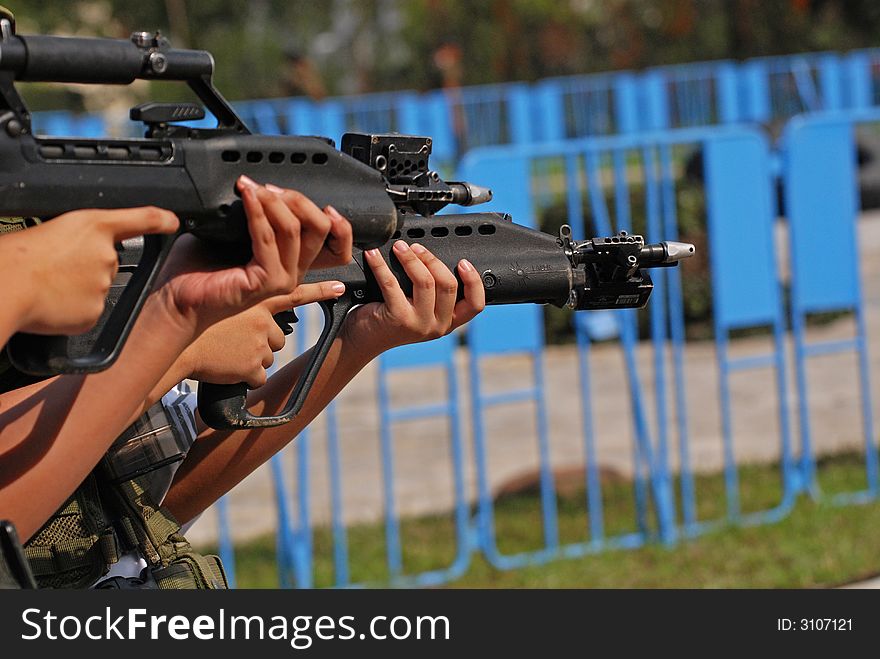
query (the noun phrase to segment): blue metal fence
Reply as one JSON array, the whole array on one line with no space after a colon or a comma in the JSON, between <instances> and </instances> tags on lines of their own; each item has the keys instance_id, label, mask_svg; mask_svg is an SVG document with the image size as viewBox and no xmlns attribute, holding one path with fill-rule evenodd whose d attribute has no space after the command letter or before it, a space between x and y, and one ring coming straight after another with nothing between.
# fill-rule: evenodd
<instances>
[{"instance_id":1,"label":"blue metal fence","mask_svg":"<svg viewBox=\"0 0 880 659\"><path fill-rule=\"evenodd\" d=\"M878 461L872 409L865 313L862 297L856 225L859 207L856 170L854 129L857 122L880 122L880 111L799 117L788 125L785 137L787 164L785 171L785 196L791 232L790 252L792 264L791 310L794 341L803 473L810 492L817 497L821 492L816 465L817 457L813 447L812 421L809 408L807 363L810 358L854 351L858 362L856 382L861 405L861 425L866 483L862 492L835 492L833 500L839 503L872 500L878 496ZM808 342L807 317L824 312L848 312L854 314L855 328L853 339Z\"/></svg>"},{"instance_id":2,"label":"blue metal fence","mask_svg":"<svg viewBox=\"0 0 880 659\"><path fill-rule=\"evenodd\" d=\"M450 168L467 150L486 145L529 143L562 139L744 122L771 124L784 121L799 113L880 106L880 50L868 49L842 55L835 53L807 53L734 62L726 60L650 68L642 72L627 71L545 79L534 84L510 83L445 89L421 93L405 91L330 98L316 102L305 98L267 99L234 103L245 122L260 133L326 135L336 140L346 131L421 133L433 136L436 161ZM105 134L107 127L101 119L58 112L34 114L35 130L49 134L94 137Z\"/></svg>"},{"instance_id":3,"label":"blue metal fence","mask_svg":"<svg viewBox=\"0 0 880 659\"><path fill-rule=\"evenodd\" d=\"M456 337L383 355L378 368L379 441L388 575L396 585L436 585L458 577L478 551L501 570L603 550L698 534L723 523L761 524L785 516L801 491L842 504L875 500L880 487L856 233L858 207L854 125L880 119L880 52L867 49L842 56L830 53L657 68L644 72L550 79L532 85L514 84L417 94L413 92L330 99L316 104L303 99L256 100L236 104L246 121L262 134L340 134L346 130L415 132L433 135L435 156L450 167L467 148L457 174L495 189L493 208L512 213L518 222L535 227L542 211L554 203L564 206L576 238L638 228L651 240L676 238L684 163L701 162L712 291L721 459L725 484L725 510L715 518L702 518L693 451L696 440L690 414L681 272L658 270L646 323L651 351L650 365L641 356L637 313L582 314L575 318L584 469L585 540L569 541L560 537L543 365L545 357L541 309L527 306L490 309L468 326L468 389L459 391ZM448 419L456 552L449 565L420 572L407 571L395 490L395 450L400 422L434 416ZM497 536L490 447L504 438L490 437L485 417L513 403L527 403L534 415L543 544L524 551L504 552ZM866 487L856 492L826 492L822 486L808 396L820 384L808 374L812 357L854 353ZM599 468L602 441L592 394L595 343L612 340L624 363L632 424L632 529L608 532ZM741 510L741 469L737 456L739 420L749 411L736 408L730 382L742 372L771 374L776 393L780 499L765 510ZM296 495L292 493L281 457L272 459L280 586L310 587L315 584L311 469L313 446L306 431L294 444ZM342 493L341 450L335 405L325 412L335 586L358 585L353 578ZM414 408L397 406L387 385L396 372L412 369L440 372L447 382L445 400ZM62 113L34 113L35 131L54 135L101 136L108 130L99 118ZM526 356L533 370L525 387L487 394L483 369L515 354ZM790 309L784 307L784 285L776 259L776 184L781 174L789 233ZM809 317L829 312L853 315L853 338L828 342L810 341ZM745 354L732 350L731 334L756 327L769 330L770 352ZM218 504L220 550L234 583L235 569L227 499ZM790 321L793 337L798 433L791 430L785 329ZM775 122L827 110L834 112L791 119L775 154L761 129L718 124ZM468 398L474 458L469 462L462 430L462 400ZM298 350L303 350L304 323L298 327ZM468 487L467 469L474 468L474 492Z\"/></svg>"},{"instance_id":4,"label":"blue metal fence","mask_svg":"<svg viewBox=\"0 0 880 659\"><path fill-rule=\"evenodd\" d=\"M586 540L570 542L560 540L542 369L543 339L539 309L527 306L490 309L470 324L468 333L471 422L477 490L468 493L464 475L466 464L458 417L462 395L457 389L454 338L388 353L379 367L380 444L385 496L386 559L392 584L433 586L455 578L468 567L474 552L480 552L495 567L509 569L608 549L637 547L654 539L672 543L678 535L693 536L725 523L754 524L775 521L786 515L801 490L820 495L807 401L805 359L847 348L858 354L866 489L833 494L837 504L877 498L877 452L871 412L864 314L858 282L858 258L854 233L856 207L852 132L854 119L880 120L880 112L857 115L795 120L786 132L782 165L790 230L791 300L800 436L798 460L791 437L782 285L776 262L774 156L760 130L738 127L665 131L648 134L480 149L467 155L460 174L495 188L497 206L534 225L541 206L553 202L554 194L538 193L561 175L566 184L561 194L577 234L589 223L599 234L633 226L635 203L644 204L644 229L650 239L675 237L684 146L702 150L711 272L726 508L718 518L702 519L691 453L693 436L687 405L685 343L680 275L676 269L656 276L649 323L653 360L653 395L639 375L638 339L634 312L613 314L628 379L634 439L631 467L634 504L633 531L608 534L597 448L603 438L595 429L590 387L592 342L586 324L577 323L583 435ZM393 425L403 420L437 414L449 418L457 553L449 566L415 574L404 570L394 494ZM534 406L544 543L527 551L503 553L496 535L488 445L502 438L489 438L483 418L494 406L528 401ZM768 509L743 511L740 504L741 470L736 453L736 411L728 382L740 370L773 370L778 400L779 501ZM308 586L313 583L308 505L310 495L306 455L299 453L299 524L279 523L279 561L282 585ZM384 380L396 371L415 368L441 369L447 379L447 400L415 408L394 407ZM490 395L483 391L481 368L496 355L527 354L533 365L533 385ZM351 565L341 507L338 439L334 428L328 437L332 478L335 585L349 587ZM841 309L856 312L855 339L827 344L807 343L805 318L812 313ZM773 350L766 354L729 355L731 331L768 326ZM299 438L296 452L306 451L307 442ZM748 245L748 264L743 263L743 244ZM471 500L476 502L475 517L468 511ZM817 236L834 235L830 241L817 240Z\"/></svg>"}]
</instances>

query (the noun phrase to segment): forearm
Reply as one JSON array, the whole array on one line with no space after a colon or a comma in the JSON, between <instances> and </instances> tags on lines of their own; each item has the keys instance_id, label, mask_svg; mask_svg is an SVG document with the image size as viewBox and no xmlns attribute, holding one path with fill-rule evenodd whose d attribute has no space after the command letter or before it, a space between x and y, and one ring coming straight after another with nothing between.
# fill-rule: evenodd
<instances>
[{"instance_id":1,"label":"forearm","mask_svg":"<svg viewBox=\"0 0 880 659\"><path fill-rule=\"evenodd\" d=\"M300 413L288 424L272 428L232 431L203 430L176 474L174 482L164 501L164 505L182 522L188 521L207 508L296 437L372 359L377 353L353 347L344 330L334 342ZM248 407L254 414L263 415L278 413L287 401L312 351L308 351L276 373L265 385L249 394Z\"/></svg>"},{"instance_id":2,"label":"forearm","mask_svg":"<svg viewBox=\"0 0 880 659\"><path fill-rule=\"evenodd\" d=\"M103 372L86 376L61 376L0 396L0 515L15 522L23 538L28 538L59 508L97 463L115 438L157 399L151 390L192 339L194 331L182 325L156 293L150 297L121 354L114 366Z\"/></svg>"}]
</instances>

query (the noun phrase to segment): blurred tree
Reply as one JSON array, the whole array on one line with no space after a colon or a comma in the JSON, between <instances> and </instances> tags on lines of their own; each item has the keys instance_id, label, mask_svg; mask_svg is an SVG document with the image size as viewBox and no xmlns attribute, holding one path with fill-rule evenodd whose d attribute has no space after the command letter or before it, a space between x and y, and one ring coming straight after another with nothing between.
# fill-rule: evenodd
<instances>
[{"instance_id":1,"label":"blurred tree","mask_svg":"<svg viewBox=\"0 0 880 659\"><path fill-rule=\"evenodd\" d=\"M231 100L301 92L286 77L285 53L295 53L309 63L309 87L332 95L408 88L423 89L448 85L450 72L436 55L456 49L461 55L455 75L461 84L477 84L723 58L739 58L823 49L843 50L878 45L880 6L879 0L324 0L140 0L46 0L27 4L6 0L17 13L21 31L125 37L134 30L161 30L177 45L211 50L217 62L217 84ZM56 105L69 106L75 97L58 93L51 97Z\"/></svg>"}]
</instances>

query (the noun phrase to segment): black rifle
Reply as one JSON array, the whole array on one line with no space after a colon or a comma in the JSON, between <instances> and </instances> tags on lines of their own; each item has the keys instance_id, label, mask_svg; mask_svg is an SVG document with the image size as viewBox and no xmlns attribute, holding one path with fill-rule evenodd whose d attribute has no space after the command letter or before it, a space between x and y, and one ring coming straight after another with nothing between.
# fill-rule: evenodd
<instances>
[{"instance_id":1,"label":"black rifle","mask_svg":"<svg viewBox=\"0 0 880 659\"><path fill-rule=\"evenodd\" d=\"M11 20L0 18L0 215L51 218L75 209L129 207L155 205L177 213L183 229L219 246L230 245L230 260L246 259L250 244L242 203L234 185L239 175L301 191L319 206L332 205L352 223L355 245L365 248L383 245L401 225L400 209L431 215L450 203L469 205L488 200L490 192L464 183L447 183L426 169L431 140L421 140L419 152L391 154L377 169L334 148L332 140L318 137L253 135L212 84L213 58L207 51L173 49L162 36L139 32L127 40L16 35ZM148 126L144 139L91 139L33 136L29 113L14 84L20 80L127 85L137 79L184 81L219 122L215 129L199 129L173 124L206 116L201 105L147 103L131 109L131 118ZM115 361L175 237L146 236L138 267L130 269L128 284L87 353L73 355L66 336L50 337L20 333L9 344L10 359L18 369L36 375L95 372L106 368Z\"/></svg>"},{"instance_id":2,"label":"black rifle","mask_svg":"<svg viewBox=\"0 0 880 659\"><path fill-rule=\"evenodd\" d=\"M654 285L645 268L677 266L678 261L693 255L694 245L669 241L646 246L642 237L622 232L616 236L573 242L570 227L563 224L557 237L513 223L509 215L492 213L428 216L408 216L403 230L398 230L380 250L407 295L412 295L412 284L391 249L396 238L423 245L455 273L459 283L458 296L462 296L462 286L456 268L459 259L468 259L480 273L488 304L541 303L581 310L636 308L646 305ZM354 306L384 299L360 249L355 251L353 261L347 266L308 272L305 282L340 280L347 290L337 299L320 303L325 317L324 328L301 377L282 411L274 416L256 417L246 410L247 387L243 384L230 385L200 384L198 391L198 412L209 426L220 429L248 428L272 426L287 422L298 413L347 314ZM380 141L393 141L395 136L373 136ZM288 319L275 318L283 328Z\"/></svg>"},{"instance_id":3,"label":"black rifle","mask_svg":"<svg viewBox=\"0 0 880 659\"><path fill-rule=\"evenodd\" d=\"M254 417L245 410L246 385L200 385L199 408L205 422L216 428L266 427L287 422L298 412L349 309L381 297L360 250L380 245L406 291L412 286L389 250L395 238L422 243L453 270L459 259L468 258L481 273L489 304L548 303L580 309L632 308L646 305L653 283L643 268L672 265L693 252L693 246L673 242L646 246L640 236L621 235L574 243L566 226L557 237L520 226L497 214L432 216L450 203L467 206L490 200L492 191L464 182L445 182L429 166L432 141L427 137L349 133L343 137L340 152L329 138L253 135L212 84L213 58L205 51L172 49L163 37L139 31L126 40L15 35L12 22L0 18L0 215L50 217L79 208L114 208L154 205L173 210L181 219L183 229L241 256L250 247L242 205L234 186L239 174L302 192L319 205L332 204L353 224L355 260L346 267L309 273L307 281L335 278L346 283L346 294L322 305L327 322L304 373L283 410L272 417ZM138 79L183 80L218 120L216 129L189 128L173 122L205 117L200 105L147 103L132 109L131 118L148 126L144 139L83 139L33 136L28 112L15 87L15 81L48 81L126 85ZM85 337L14 336L7 350L18 369L38 375L93 372L107 367L116 359L174 238L147 236L120 247L121 281L96 329ZM287 328L289 315L280 315L279 324Z\"/></svg>"}]
</instances>

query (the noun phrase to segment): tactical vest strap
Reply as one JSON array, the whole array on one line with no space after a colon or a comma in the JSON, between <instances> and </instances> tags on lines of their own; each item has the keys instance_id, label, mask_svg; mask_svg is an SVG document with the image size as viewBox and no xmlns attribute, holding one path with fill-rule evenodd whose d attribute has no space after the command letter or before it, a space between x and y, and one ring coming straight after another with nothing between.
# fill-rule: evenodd
<instances>
[{"instance_id":1,"label":"tactical vest strap","mask_svg":"<svg viewBox=\"0 0 880 659\"><path fill-rule=\"evenodd\" d=\"M139 477L128 481L111 486L116 498L124 525L135 538L135 545L150 564L155 581L160 589L224 589L228 587L225 572L217 556L197 554L180 531L180 525L170 512L152 500L145 485Z\"/></svg>"},{"instance_id":2,"label":"tactical vest strap","mask_svg":"<svg viewBox=\"0 0 880 659\"><path fill-rule=\"evenodd\" d=\"M24 551L38 584L42 587L87 587L106 572L110 565L119 561L120 551L114 530L103 510L94 475L90 474L67 502L24 547Z\"/></svg>"},{"instance_id":3,"label":"tactical vest strap","mask_svg":"<svg viewBox=\"0 0 880 659\"><path fill-rule=\"evenodd\" d=\"M121 481L111 477L112 472L106 458L89 475L71 498L27 544L25 550L40 587L69 588L88 588L109 571L110 566L118 561L123 551L135 550L147 560L149 571L160 589L223 589L228 587L224 571L218 557L198 555L180 532L180 525L171 513L156 502L150 492L150 472Z\"/></svg>"},{"instance_id":4,"label":"tactical vest strap","mask_svg":"<svg viewBox=\"0 0 880 659\"><path fill-rule=\"evenodd\" d=\"M133 535L135 545L145 557L149 564L165 566L177 556L177 545L188 546L188 542L179 534L180 526L172 514L153 501L140 479L136 478L119 484L108 486L114 494L128 535Z\"/></svg>"}]
</instances>

